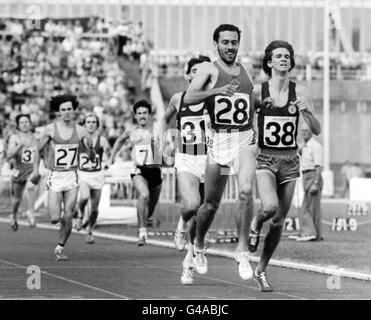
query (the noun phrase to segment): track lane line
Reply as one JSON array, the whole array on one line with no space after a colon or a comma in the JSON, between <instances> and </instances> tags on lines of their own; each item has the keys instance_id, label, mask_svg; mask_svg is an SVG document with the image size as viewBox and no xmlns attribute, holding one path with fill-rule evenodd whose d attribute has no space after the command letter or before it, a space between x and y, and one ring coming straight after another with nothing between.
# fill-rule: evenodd
<instances>
[{"instance_id":1,"label":"track lane line","mask_svg":"<svg viewBox=\"0 0 371 320\"><path fill-rule=\"evenodd\" d=\"M126 300L130 300L131 298L103 289L93 286L77 281L64 277L45 271L41 271L41 273L51 277L71 283L77 285L107 294L115 297L118 298ZM27 269L27 266L24 266L7 260L1 259L0 258L0 262L13 266L23 269Z\"/></svg>"}]
</instances>

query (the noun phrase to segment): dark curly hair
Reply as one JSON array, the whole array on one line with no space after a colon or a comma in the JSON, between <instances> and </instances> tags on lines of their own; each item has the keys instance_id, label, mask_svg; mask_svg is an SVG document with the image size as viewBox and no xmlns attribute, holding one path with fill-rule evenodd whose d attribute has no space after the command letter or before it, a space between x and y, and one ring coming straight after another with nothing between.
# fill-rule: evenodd
<instances>
[{"instance_id":1,"label":"dark curly hair","mask_svg":"<svg viewBox=\"0 0 371 320\"><path fill-rule=\"evenodd\" d=\"M138 101L134 104L133 108L133 112L136 114L138 108L143 107L147 108L150 115L152 111L152 109L151 104L144 99Z\"/></svg>"},{"instance_id":2,"label":"dark curly hair","mask_svg":"<svg viewBox=\"0 0 371 320\"><path fill-rule=\"evenodd\" d=\"M226 31L237 32L238 38L238 42L240 42L241 32L241 30L237 27L231 24L222 24L216 28L213 34L213 40L216 42L218 42L221 31L222 32Z\"/></svg>"},{"instance_id":3,"label":"dark curly hair","mask_svg":"<svg viewBox=\"0 0 371 320\"><path fill-rule=\"evenodd\" d=\"M24 117L29 118L27 119L31 122L29 123L32 124L30 115L29 114L25 114L21 113L22 114L18 114L15 119L16 125L17 130L19 127L19 122L22 117Z\"/></svg>"},{"instance_id":4,"label":"dark curly hair","mask_svg":"<svg viewBox=\"0 0 371 320\"><path fill-rule=\"evenodd\" d=\"M190 59L187 65L186 75L190 73L193 66L197 64L202 63L206 61L209 62L211 61L209 57L201 55L199 57L195 57Z\"/></svg>"},{"instance_id":5,"label":"dark curly hair","mask_svg":"<svg viewBox=\"0 0 371 320\"><path fill-rule=\"evenodd\" d=\"M272 58L272 51L278 48L284 48L288 50L290 54L290 58L291 66L290 71L295 67L294 50L292 46L292 45L285 41L281 40L276 40L274 41L273 41L266 47L264 56L262 64L263 68L263 70L268 76L272 76L272 71L270 67L268 66L268 62L270 62Z\"/></svg>"},{"instance_id":6,"label":"dark curly hair","mask_svg":"<svg viewBox=\"0 0 371 320\"><path fill-rule=\"evenodd\" d=\"M74 111L75 110L78 108L79 104L79 103L76 96L74 95L63 94L61 95L53 96L50 101L50 111L53 112L58 112L59 110L60 105L66 102L71 102Z\"/></svg>"}]
</instances>

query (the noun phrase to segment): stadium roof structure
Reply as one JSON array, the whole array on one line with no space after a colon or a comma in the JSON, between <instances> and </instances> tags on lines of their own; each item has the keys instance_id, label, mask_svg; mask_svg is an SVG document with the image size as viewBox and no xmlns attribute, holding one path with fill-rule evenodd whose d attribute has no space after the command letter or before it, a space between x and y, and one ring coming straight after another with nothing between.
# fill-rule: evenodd
<instances>
[{"instance_id":1,"label":"stadium roof structure","mask_svg":"<svg viewBox=\"0 0 371 320\"><path fill-rule=\"evenodd\" d=\"M69 4L80 5L163 5L176 6L181 5L188 6L240 6L247 7L252 6L263 7L267 6L282 7L323 7L325 0L0 0L1 5L17 6L32 5L39 5L43 6L48 5L65 5ZM335 4L341 7L366 8L371 8L371 0L332 0Z\"/></svg>"}]
</instances>

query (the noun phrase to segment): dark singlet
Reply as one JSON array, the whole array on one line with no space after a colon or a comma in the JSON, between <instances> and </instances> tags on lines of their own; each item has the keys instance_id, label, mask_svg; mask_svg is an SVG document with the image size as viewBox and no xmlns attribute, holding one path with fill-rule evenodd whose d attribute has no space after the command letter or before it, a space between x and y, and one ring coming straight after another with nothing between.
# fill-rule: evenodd
<instances>
[{"instance_id":1,"label":"dark singlet","mask_svg":"<svg viewBox=\"0 0 371 320\"><path fill-rule=\"evenodd\" d=\"M181 136L179 142L178 151L185 154L196 155L206 155L207 151L206 142L206 135L207 125L210 117L206 114L206 110L203 103L198 104L194 105L184 105L184 97L186 92L182 92L179 109L177 116L177 129Z\"/></svg>"},{"instance_id":2,"label":"dark singlet","mask_svg":"<svg viewBox=\"0 0 371 320\"><path fill-rule=\"evenodd\" d=\"M78 150L80 142L79 137L77 133L77 126L78 125L74 124L73 132L71 138L66 140L61 137L58 130L56 122L54 125L54 136L49 144L47 167L52 170L57 171L66 171L73 170L78 168Z\"/></svg>"},{"instance_id":3,"label":"dark singlet","mask_svg":"<svg viewBox=\"0 0 371 320\"><path fill-rule=\"evenodd\" d=\"M101 136L98 136L97 139L96 143L94 147L95 153L96 153L94 161L91 161L89 157L89 151L87 147L81 142L79 146L79 151L78 149L79 157L79 169L80 171L91 172L101 171L102 169L102 163L103 153L104 151L101 145Z\"/></svg>"},{"instance_id":4,"label":"dark singlet","mask_svg":"<svg viewBox=\"0 0 371 320\"><path fill-rule=\"evenodd\" d=\"M259 137L258 140L258 145L261 150L282 151L296 150L298 148L297 143L297 136L299 116L299 109L290 103L296 100L296 83L289 81L289 87L288 100L285 106L282 107L268 108L265 105L257 110L258 132ZM262 100L263 100L270 96L269 87L269 83L265 81L262 85Z\"/></svg>"},{"instance_id":5,"label":"dark singlet","mask_svg":"<svg viewBox=\"0 0 371 320\"><path fill-rule=\"evenodd\" d=\"M216 132L236 130L241 131L246 131L252 129L253 125L254 110L253 97L252 98L253 85L244 68L239 64L240 71L239 75L235 76L230 75L220 67L218 63L214 62L214 64L218 70L218 78L215 84L214 88L221 87L229 84L232 80L236 80L240 85L236 93L230 97L218 95L210 97L206 100L206 105L211 121L211 126Z\"/></svg>"}]
</instances>

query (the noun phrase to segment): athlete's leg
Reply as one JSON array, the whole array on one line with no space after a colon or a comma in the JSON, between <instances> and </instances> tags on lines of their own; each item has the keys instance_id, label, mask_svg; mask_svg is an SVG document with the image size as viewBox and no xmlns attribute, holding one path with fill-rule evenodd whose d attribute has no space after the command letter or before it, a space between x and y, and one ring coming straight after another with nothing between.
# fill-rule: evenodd
<instances>
[{"instance_id":1,"label":"athlete's leg","mask_svg":"<svg viewBox=\"0 0 371 320\"><path fill-rule=\"evenodd\" d=\"M149 192L148 211L148 215L147 220L152 218L154 212L160 196L161 192L162 184L159 185L150 189Z\"/></svg>"},{"instance_id":2,"label":"athlete's leg","mask_svg":"<svg viewBox=\"0 0 371 320\"><path fill-rule=\"evenodd\" d=\"M78 187L75 187L71 189L62 193L63 194L64 210L64 214L61 220L61 225L59 233L59 244L63 246L64 246L69 237L71 233L72 227L73 211L77 203Z\"/></svg>"},{"instance_id":3,"label":"athlete's leg","mask_svg":"<svg viewBox=\"0 0 371 320\"><path fill-rule=\"evenodd\" d=\"M138 224L139 228L145 228L148 215L148 210L149 194L148 183L144 177L140 175L135 175L133 178L133 184L135 188L138 193L137 206L137 210Z\"/></svg>"},{"instance_id":4,"label":"athlete's leg","mask_svg":"<svg viewBox=\"0 0 371 320\"><path fill-rule=\"evenodd\" d=\"M88 184L82 180L80 180L79 192L78 195L79 199L77 208L78 212L76 224L75 228L79 231L82 227L82 222L84 215L86 206L89 200L90 194L90 188Z\"/></svg>"},{"instance_id":5,"label":"athlete's leg","mask_svg":"<svg viewBox=\"0 0 371 320\"><path fill-rule=\"evenodd\" d=\"M61 212L62 210L61 205L63 197L63 196L62 192L57 192L50 188L49 187L48 194L47 202L48 204L48 212L50 216L51 222L53 224L57 224L61 219Z\"/></svg>"},{"instance_id":6,"label":"athlete's leg","mask_svg":"<svg viewBox=\"0 0 371 320\"><path fill-rule=\"evenodd\" d=\"M197 211L199 208L201 203L201 199L199 191L200 183L199 179L193 174L189 172L185 171L180 171L177 176L177 180L178 188L182 203L182 207L181 211L182 219L187 223L192 217L196 215Z\"/></svg>"},{"instance_id":7,"label":"athlete's leg","mask_svg":"<svg viewBox=\"0 0 371 320\"><path fill-rule=\"evenodd\" d=\"M215 214L219 207L220 202L229 176L224 172L226 174L221 175L221 168L226 169L208 157L205 173L205 199L203 205L199 209L197 213L197 223L195 243L195 248L200 249L204 249L204 242L205 236L214 218Z\"/></svg>"},{"instance_id":8,"label":"athlete's leg","mask_svg":"<svg viewBox=\"0 0 371 320\"><path fill-rule=\"evenodd\" d=\"M12 206L13 222L16 221L17 221L17 214L22 200L23 194L25 187L26 184L24 183L18 183L13 181L11 182L12 198Z\"/></svg>"},{"instance_id":9,"label":"athlete's leg","mask_svg":"<svg viewBox=\"0 0 371 320\"><path fill-rule=\"evenodd\" d=\"M99 211L98 211L100 199L101 197L101 189L91 189L90 192L90 196L91 210L89 220L88 219L87 231L88 235L94 229L95 225L98 215Z\"/></svg>"},{"instance_id":10,"label":"athlete's leg","mask_svg":"<svg viewBox=\"0 0 371 320\"><path fill-rule=\"evenodd\" d=\"M195 223L188 223L196 214L200 206L201 202L201 198L199 192L199 187L200 183L198 178L193 174L187 171L182 171L177 173L177 181L178 189L181 199L182 203L181 216L180 215L174 238L175 245L178 250L182 251L186 244L186 240L187 232L189 229L189 225L193 226L192 235L192 239L191 243L193 243L194 238L195 234Z\"/></svg>"},{"instance_id":11,"label":"athlete's leg","mask_svg":"<svg viewBox=\"0 0 371 320\"><path fill-rule=\"evenodd\" d=\"M252 145L239 153L238 171L236 175L238 183L239 193L238 207L236 219L238 236L239 239L237 248L237 252L243 252L248 251L247 240L252 217L254 210L253 187L255 178L256 156L256 146Z\"/></svg>"},{"instance_id":12,"label":"athlete's leg","mask_svg":"<svg viewBox=\"0 0 371 320\"><path fill-rule=\"evenodd\" d=\"M276 176L272 172L264 170L258 170L256 174L257 180L257 185L260 201L261 199L262 210L257 211L251 224L251 229L259 234L264 222L268 220L274 216L278 208L278 202Z\"/></svg>"},{"instance_id":13,"label":"athlete's leg","mask_svg":"<svg viewBox=\"0 0 371 320\"><path fill-rule=\"evenodd\" d=\"M270 224L269 232L266 237L264 242L264 246L261 258L257 267L257 272L259 273L265 270L277 246L280 241L285 219L290 208L291 203L293 196L295 188L296 181L294 180L279 185L277 188L278 205L278 209L274 215Z\"/></svg>"},{"instance_id":14,"label":"athlete's leg","mask_svg":"<svg viewBox=\"0 0 371 320\"><path fill-rule=\"evenodd\" d=\"M36 198L36 186L29 181L26 183L26 187L27 205L27 214L30 221L30 226L35 226L34 213L34 209Z\"/></svg>"}]
</instances>

